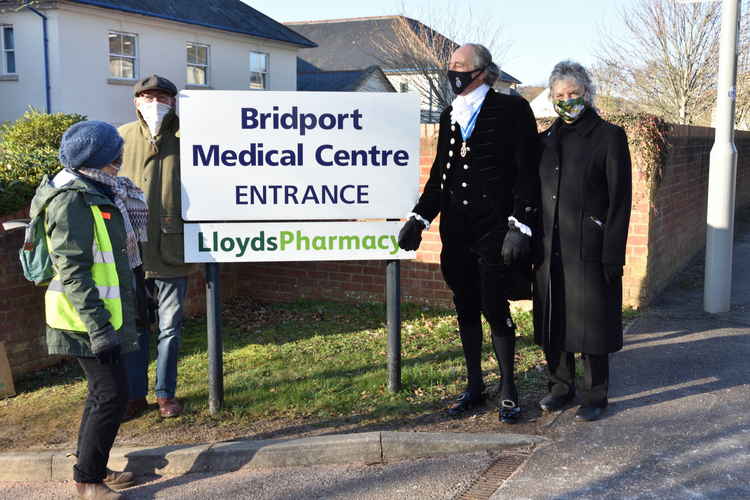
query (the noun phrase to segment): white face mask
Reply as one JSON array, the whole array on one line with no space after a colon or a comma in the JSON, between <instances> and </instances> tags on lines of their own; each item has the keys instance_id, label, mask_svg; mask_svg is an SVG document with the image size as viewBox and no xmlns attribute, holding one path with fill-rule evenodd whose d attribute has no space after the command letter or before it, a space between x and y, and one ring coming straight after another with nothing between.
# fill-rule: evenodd
<instances>
[{"instance_id":1,"label":"white face mask","mask_svg":"<svg viewBox=\"0 0 750 500\"><path fill-rule=\"evenodd\" d=\"M152 136L154 137L158 136L164 118L171 110L173 106L156 101L140 103L138 109L149 128Z\"/></svg>"}]
</instances>

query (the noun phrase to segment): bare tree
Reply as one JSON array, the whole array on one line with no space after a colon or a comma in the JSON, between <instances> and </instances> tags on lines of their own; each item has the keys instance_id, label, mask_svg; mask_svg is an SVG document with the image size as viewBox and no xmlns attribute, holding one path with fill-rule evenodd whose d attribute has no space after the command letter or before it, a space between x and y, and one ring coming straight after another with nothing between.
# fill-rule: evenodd
<instances>
[{"instance_id":1,"label":"bare tree","mask_svg":"<svg viewBox=\"0 0 750 500\"><path fill-rule=\"evenodd\" d=\"M615 35L602 35L599 59L615 72L621 83L627 97L641 105L647 110L676 123L688 124L708 115L714 104L720 24L720 3L682 3L671 0L639 0L620 11L628 36L619 38Z\"/></svg>"},{"instance_id":2,"label":"bare tree","mask_svg":"<svg viewBox=\"0 0 750 500\"><path fill-rule=\"evenodd\" d=\"M42 0L0 0L0 14L10 13L14 12L18 12L26 7L36 7L43 3Z\"/></svg>"},{"instance_id":3,"label":"bare tree","mask_svg":"<svg viewBox=\"0 0 750 500\"><path fill-rule=\"evenodd\" d=\"M742 18L739 36L739 49L737 67L737 76L736 87L737 91L735 123L739 129L750 130L750 13L747 11L750 6L750 2L743 1L742 6Z\"/></svg>"},{"instance_id":4,"label":"bare tree","mask_svg":"<svg viewBox=\"0 0 750 500\"><path fill-rule=\"evenodd\" d=\"M633 105L628 106L624 97L626 90L622 85L623 80L620 74L620 68L605 61L600 61L589 67L589 72L596 87L596 100L595 105L601 111L608 113L622 112Z\"/></svg>"},{"instance_id":5,"label":"bare tree","mask_svg":"<svg viewBox=\"0 0 750 500\"><path fill-rule=\"evenodd\" d=\"M409 85L420 93L424 102L434 103L437 113L449 105L455 96L447 82L447 67L452 53L463 43L482 43L493 53L493 61L500 66L499 62L505 54L509 46L502 38L502 30L499 23L488 23L486 19L480 19L474 16L469 8L460 3L453 11L438 10L434 5L410 16L404 15L393 17L392 31L384 31L374 41L380 63L392 75L400 75L407 79Z\"/></svg>"}]
</instances>

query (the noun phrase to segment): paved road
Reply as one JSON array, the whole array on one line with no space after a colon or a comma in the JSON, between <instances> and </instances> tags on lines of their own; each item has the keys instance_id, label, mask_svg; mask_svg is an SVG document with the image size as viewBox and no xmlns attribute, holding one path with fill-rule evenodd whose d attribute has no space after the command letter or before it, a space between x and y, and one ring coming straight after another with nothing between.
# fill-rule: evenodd
<instances>
[{"instance_id":1,"label":"paved road","mask_svg":"<svg viewBox=\"0 0 750 500\"><path fill-rule=\"evenodd\" d=\"M431 499L451 499L465 489L494 459L488 454L484 452L371 466L322 466L281 468L261 470L246 470L223 474L191 474L179 477L157 479L127 490L127 498L138 499L162 498L192 500L216 498L226 499L261 500L337 499L358 500ZM74 486L70 483L54 482L24 483L4 482L0 491L0 499L32 499L37 500L70 499Z\"/></svg>"},{"instance_id":2,"label":"paved road","mask_svg":"<svg viewBox=\"0 0 750 500\"><path fill-rule=\"evenodd\" d=\"M735 242L732 313L711 315L702 312L702 270L700 264L692 267L630 329L624 350L613 357L610 412L608 418L594 423L575 423L572 408L561 414L554 427L553 442L538 449L521 469L493 495L493 499L698 499L750 499L750 333L750 232L745 232Z\"/></svg>"}]
</instances>

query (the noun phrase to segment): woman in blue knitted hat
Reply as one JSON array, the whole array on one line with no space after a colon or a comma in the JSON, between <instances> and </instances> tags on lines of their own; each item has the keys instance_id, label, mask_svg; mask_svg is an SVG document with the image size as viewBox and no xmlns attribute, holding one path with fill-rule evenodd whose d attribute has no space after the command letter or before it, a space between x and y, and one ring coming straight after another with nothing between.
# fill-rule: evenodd
<instances>
[{"instance_id":1,"label":"woman in blue knitted hat","mask_svg":"<svg viewBox=\"0 0 750 500\"><path fill-rule=\"evenodd\" d=\"M148 211L143 193L126 178L116 176L121 164L123 140L111 125L98 121L84 121L71 126L63 135L58 156L64 168L50 180L45 177L32 200L31 217L43 213L48 245L55 272L45 296L45 313L49 354L76 356L88 379L88 394L80 426L74 477L80 498L122 498L110 488L119 489L133 485L133 473L114 472L106 468L110 452L128 401L127 376L120 354L135 349L136 337L135 319L138 307L134 274L141 264L138 243L145 240Z\"/></svg>"}]
</instances>

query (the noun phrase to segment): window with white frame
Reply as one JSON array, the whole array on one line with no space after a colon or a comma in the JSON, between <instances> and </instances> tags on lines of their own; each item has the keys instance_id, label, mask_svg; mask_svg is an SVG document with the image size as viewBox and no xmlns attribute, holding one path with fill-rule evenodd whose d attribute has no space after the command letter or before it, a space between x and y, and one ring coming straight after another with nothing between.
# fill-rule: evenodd
<instances>
[{"instance_id":1,"label":"window with white frame","mask_svg":"<svg viewBox=\"0 0 750 500\"><path fill-rule=\"evenodd\" d=\"M268 84L269 55L267 53L257 52L250 52L250 76L249 89L268 89Z\"/></svg>"},{"instance_id":2,"label":"window with white frame","mask_svg":"<svg viewBox=\"0 0 750 500\"><path fill-rule=\"evenodd\" d=\"M9 74L16 74L16 67L14 35L14 30L12 25L2 25L2 37L0 37L0 47L2 50L2 61L0 64L0 73Z\"/></svg>"},{"instance_id":3,"label":"window with white frame","mask_svg":"<svg viewBox=\"0 0 750 500\"><path fill-rule=\"evenodd\" d=\"M109 41L109 69L111 78L122 79L135 79L137 75L137 35L133 34L111 31L108 33Z\"/></svg>"},{"instance_id":4,"label":"window with white frame","mask_svg":"<svg viewBox=\"0 0 750 500\"><path fill-rule=\"evenodd\" d=\"M187 54L187 85L208 86L209 52L209 45L188 42L186 46Z\"/></svg>"}]
</instances>

